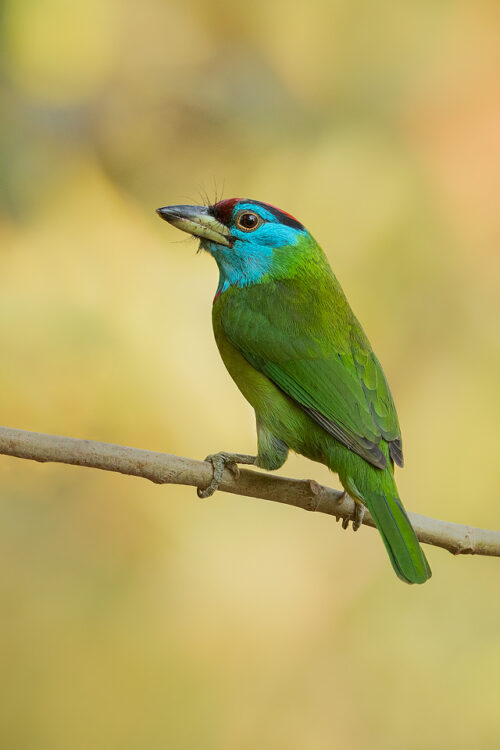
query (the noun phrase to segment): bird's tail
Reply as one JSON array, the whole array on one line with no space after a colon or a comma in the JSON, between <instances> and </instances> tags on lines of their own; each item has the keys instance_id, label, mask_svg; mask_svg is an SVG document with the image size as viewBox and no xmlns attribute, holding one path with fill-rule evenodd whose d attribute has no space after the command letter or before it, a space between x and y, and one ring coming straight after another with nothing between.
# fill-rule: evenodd
<instances>
[{"instance_id":1,"label":"bird's tail","mask_svg":"<svg viewBox=\"0 0 500 750\"><path fill-rule=\"evenodd\" d=\"M424 553L418 541L409 519L396 493L381 493L370 498L369 509L375 523L382 537L394 569L399 578L407 583L423 583L431 577L432 573Z\"/></svg>"},{"instance_id":2,"label":"bird's tail","mask_svg":"<svg viewBox=\"0 0 500 750\"><path fill-rule=\"evenodd\" d=\"M431 577L432 573L424 553L419 543L414 530L399 497L392 473L388 470L381 472L375 469L369 471L363 484L369 485L363 487L363 499L382 537L394 569L398 577L406 583L423 583Z\"/></svg>"}]
</instances>

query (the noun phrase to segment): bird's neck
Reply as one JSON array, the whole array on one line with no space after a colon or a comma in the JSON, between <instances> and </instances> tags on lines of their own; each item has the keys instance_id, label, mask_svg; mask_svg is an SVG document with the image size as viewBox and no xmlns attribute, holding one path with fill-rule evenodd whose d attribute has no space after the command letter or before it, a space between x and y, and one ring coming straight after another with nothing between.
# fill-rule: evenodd
<instances>
[{"instance_id":1,"label":"bird's neck","mask_svg":"<svg viewBox=\"0 0 500 750\"><path fill-rule=\"evenodd\" d=\"M205 248L212 254L216 261L219 269L219 282L216 293L215 300L229 288L243 288L273 280L293 278L297 275L307 278L331 272L325 257L322 251L312 238L308 237L292 246L270 247L261 245L253 249L247 245L244 250L237 247L238 242L231 249L216 244Z\"/></svg>"}]
</instances>

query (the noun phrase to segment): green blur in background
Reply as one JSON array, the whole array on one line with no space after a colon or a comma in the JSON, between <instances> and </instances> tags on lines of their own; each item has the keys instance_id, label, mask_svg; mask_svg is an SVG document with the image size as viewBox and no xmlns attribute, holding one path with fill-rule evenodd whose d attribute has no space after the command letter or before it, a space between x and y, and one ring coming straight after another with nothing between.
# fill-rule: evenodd
<instances>
[{"instance_id":1,"label":"green blur in background","mask_svg":"<svg viewBox=\"0 0 500 750\"><path fill-rule=\"evenodd\" d=\"M407 509L463 523L499 529L500 309L500 13L496 0L424 2L324 0L235 3L225 0L172 3L155 0L6 0L0 8L0 383L2 423L12 427L109 441L196 457L222 449L251 453L255 450L254 416L225 371L213 341L210 314L218 269L207 255L195 257L196 244L156 219L157 206L239 196L268 201L298 216L323 246L384 367L393 391L403 432L406 468L396 476ZM332 518L220 493L204 502L189 488L154 486L143 480L58 465L46 466L0 457L0 746L8 750L184 750L266 750L496 748L500 745L500 560L451 556L442 550L426 548L434 576L424 587L404 587L396 580L376 532L343 533ZM336 484L325 468L293 456L280 473Z\"/></svg>"}]
</instances>

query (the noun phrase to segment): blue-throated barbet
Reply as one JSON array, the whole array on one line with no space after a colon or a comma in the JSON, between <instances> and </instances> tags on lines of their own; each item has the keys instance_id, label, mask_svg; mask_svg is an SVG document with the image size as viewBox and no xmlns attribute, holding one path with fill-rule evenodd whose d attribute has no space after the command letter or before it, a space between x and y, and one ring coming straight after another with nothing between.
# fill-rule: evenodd
<instances>
[{"instance_id":1,"label":"blue-throated barbet","mask_svg":"<svg viewBox=\"0 0 500 750\"><path fill-rule=\"evenodd\" d=\"M160 216L174 226L193 235L215 259L221 272L213 306L213 327L220 354L236 385L255 410L258 442L258 456L222 453L209 457L215 469L211 485L200 493L201 497L211 495L220 482L224 466L247 462L271 471L283 465L290 449L324 465L337 473L344 488L355 501L354 529L359 526L366 505L380 533L397 576L407 583L424 583L432 573L399 497L394 477L394 464L403 465L401 434L394 402L385 375L321 248L301 223L287 213L265 203L247 199L230 199L208 206L170 206L157 209Z\"/></svg>"}]
</instances>

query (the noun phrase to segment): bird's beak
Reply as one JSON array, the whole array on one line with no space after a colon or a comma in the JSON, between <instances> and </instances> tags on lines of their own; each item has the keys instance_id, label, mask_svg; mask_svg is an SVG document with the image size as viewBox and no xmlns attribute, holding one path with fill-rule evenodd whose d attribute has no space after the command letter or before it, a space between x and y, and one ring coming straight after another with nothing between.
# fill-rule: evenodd
<instances>
[{"instance_id":1,"label":"bird's beak","mask_svg":"<svg viewBox=\"0 0 500 750\"><path fill-rule=\"evenodd\" d=\"M205 206L178 205L161 207L156 210L157 214L163 219L177 228L203 240L204 239L212 242L230 247L232 246L230 230L209 213L209 208Z\"/></svg>"}]
</instances>

